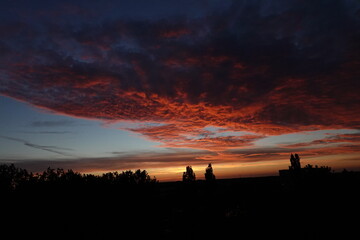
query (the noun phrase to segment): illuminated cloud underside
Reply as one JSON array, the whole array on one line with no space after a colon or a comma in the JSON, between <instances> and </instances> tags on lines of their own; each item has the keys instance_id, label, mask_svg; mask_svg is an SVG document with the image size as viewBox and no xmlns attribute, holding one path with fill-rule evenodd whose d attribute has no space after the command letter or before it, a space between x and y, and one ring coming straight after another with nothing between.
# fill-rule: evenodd
<instances>
[{"instance_id":1,"label":"illuminated cloud underside","mask_svg":"<svg viewBox=\"0 0 360 240\"><path fill-rule=\"evenodd\" d=\"M161 142L163 147L189 148L211 151L210 158L240 158L232 149L252 146L255 141L267 136L325 129L360 129L360 103L359 92L360 62L359 41L360 37L359 4L350 7L344 2L335 0L331 7L325 0L310 4L297 2L278 9L270 5L265 13L263 5L234 1L233 5L226 11L195 19L176 17L150 21L122 19L103 20L95 23L62 24L50 19L47 23L16 21L0 26L2 34L0 64L0 93L7 96L59 113L84 118L118 121L134 121L158 123L158 125L126 129L141 134L152 141ZM346 139L341 137L312 143L316 145L338 141L347 143L350 147L339 147L339 152L359 147L359 138ZM207 130L207 125L234 132L234 136L219 136ZM303 148L306 144L300 143L292 147ZM250 134L235 135L240 131L245 131ZM305 14L311 10L314 14ZM23 38L17 38L20 32Z\"/></svg>"}]
</instances>

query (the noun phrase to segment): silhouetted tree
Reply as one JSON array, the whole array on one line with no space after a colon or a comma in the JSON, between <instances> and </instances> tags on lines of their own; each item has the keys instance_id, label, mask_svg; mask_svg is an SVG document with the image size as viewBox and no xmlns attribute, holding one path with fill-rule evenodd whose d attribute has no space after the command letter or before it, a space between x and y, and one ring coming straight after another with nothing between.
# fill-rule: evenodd
<instances>
[{"instance_id":1,"label":"silhouetted tree","mask_svg":"<svg viewBox=\"0 0 360 240\"><path fill-rule=\"evenodd\" d=\"M193 171L191 166L187 166L186 168L186 172L183 172L183 182L194 182L196 179L195 173Z\"/></svg>"},{"instance_id":2,"label":"silhouetted tree","mask_svg":"<svg viewBox=\"0 0 360 240\"><path fill-rule=\"evenodd\" d=\"M28 182L33 178L33 174L28 172L27 170L15 167L14 164L8 165L2 164L4 165L0 165L0 189L3 190L13 190L17 188L20 185L26 182Z\"/></svg>"},{"instance_id":3,"label":"silhouetted tree","mask_svg":"<svg viewBox=\"0 0 360 240\"><path fill-rule=\"evenodd\" d=\"M213 169L211 163L210 163L206 169L205 172L205 178L207 182L212 182L216 180L216 178L214 174L213 173Z\"/></svg>"},{"instance_id":4,"label":"silhouetted tree","mask_svg":"<svg viewBox=\"0 0 360 240\"><path fill-rule=\"evenodd\" d=\"M309 164L307 164L307 166L306 164L304 168L307 169L312 169L313 167L313 165Z\"/></svg>"},{"instance_id":5,"label":"silhouetted tree","mask_svg":"<svg viewBox=\"0 0 360 240\"><path fill-rule=\"evenodd\" d=\"M315 168L312 166L314 165L308 164L304 167L304 169L319 169L323 172L327 172L330 173L331 171L331 167L325 166L320 166L320 167L317 165L315 165Z\"/></svg>"},{"instance_id":6,"label":"silhouetted tree","mask_svg":"<svg viewBox=\"0 0 360 240\"><path fill-rule=\"evenodd\" d=\"M129 185L134 184L145 184L156 183L157 181L155 177L151 178L148 174L146 170L141 171L140 169L139 169L134 172L130 170L124 171L123 172L119 174L118 172L112 172L104 173L102 176L102 181L114 184L120 183L118 184L125 184Z\"/></svg>"},{"instance_id":7,"label":"silhouetted tree","mask_svg":"<svg viewBox=\"0 0 360 240\"><path fill-rule=\"evenodd\" d=\"M151 178L148 174L146 170L141 171L139 168L136 172L135 170L134 177L136 185L137 184L144 184L157 182L156 178L154 177L152 180Z\"/></svg>"},{"instance_id":8,"label":"silhouetted tree","mask_svg":"<svg viewBox=\"0 0 360 240\"><path fill-rule=\"evenodd\" d=\"M293 170L300 170L301 168L300 159L299 155L295 153L295 157L293 154L291 154L290 159L291 164L290 169Z\"/></svg>"}]
</instances>

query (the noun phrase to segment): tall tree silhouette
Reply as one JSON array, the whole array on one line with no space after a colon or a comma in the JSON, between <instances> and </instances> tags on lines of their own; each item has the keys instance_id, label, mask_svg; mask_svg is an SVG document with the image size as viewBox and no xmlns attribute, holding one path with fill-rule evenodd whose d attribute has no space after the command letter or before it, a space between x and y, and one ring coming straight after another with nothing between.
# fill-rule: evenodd
<instances>
[{"instance_id":1,"label":"tall tree silhouette","mask_svg":"<svg viewBox=\"0 0 360 240\"><path fill-rule=\"evenodd\" d=\"M216 178L214 174L213 173L213 169L211 163L209 163L209 164L205 171L205 178L207 182L212 182L216 180Z\"/></svg>"},{"instance_id":2,"label":"tall tree silhouette","mask_svg":"<svg viewBox=\"0 0 360 240\"><path fill-rule=\"evenodd\" d=\"M187 166L186 168L186 172L183 172L183 182L194 182L196 179L195 173L193 171L191 166Z\"/></svg>"},{"instance_id":3,"label":"tall tree silhouette","mask_svg":"<svg viewBox=\"0 0 360 240\"><path fill-rule=\"evenodd\" d=\"M300 170L301 168L300 159L299 155L295 153L295 157L293 154L291 154L290 159L291 164L290 169L295 170Z\"/></svg>"}]
</instances>

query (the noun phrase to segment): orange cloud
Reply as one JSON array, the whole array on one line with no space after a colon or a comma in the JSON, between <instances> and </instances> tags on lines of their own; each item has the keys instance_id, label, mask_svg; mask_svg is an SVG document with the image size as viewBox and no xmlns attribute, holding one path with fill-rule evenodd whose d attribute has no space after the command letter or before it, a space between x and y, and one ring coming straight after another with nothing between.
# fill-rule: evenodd
<instances>
[{"instance_id":1,"label":"orange cloud","mask_svg":"<svg viewBox=\"0 0 360 240\"><path fill-rule=\"evenodd\" d=\"M184 148L201 149L213 151L220 151L235 147L236 148L248 146L251 146L253 142L264 137L259 135L226 136L217 136L212 132L205 130L195 126L184 124L185 125L177 124L169 124L161 126L149 127L133 129L128 129L132 131L138 132L145 136L152 141L161 142L163 147L180 148Z\"/></svg>"},{"instance_id":2,"label":"orange cloud","mask_svg":"<svg viewBox=\"0 0 360 240\"><path fill-rule=\"evenodd\" d=\"M217 158L245 160L244 153L234 153L234 149L252 148L254 142L267 136L326 129L360 129L359 67L358 40L359 31L357 18L344 6L335 10L342 11L338 18L333 18L333 8L324 9L320 3L314 4L309 8L323 9L321 17L327 16L329 21L319 21L319 15L293 14L294 9L290 7L274 13L271 22L260 10L261 6L243 7L234 2L232 9L191 20L179 17L150 21L140 20L110 19L86 25L73 23L66 26L52 22L45 26L43 22L21 24L12 22L2 24L3 33L0 48L3 53L0 57L0 93L51 111L76 117L115 121L135 121L155 123L159 125L126 129L140 134L164 147L201 149L211 151L213 155L201 155L205 159ZM326 143L354 143L358 141L348 136L326 139ZM205 130L207 126L213 126L234 133L233 135L222 135L218 132ZM293 16L304 15L304 22L311 22L298 31L298 22ZM299 143L281 150L286 152L294 148L306 150L307 143ZM20 38L16 33L30 30L37 34ZM319 146L324 141L313 141L308 144ZM253 158L260 159L262 153L255 152ZM278 155L268 149L266 154ZM322 34L313 34L323 29ZM248 134L236 134L244 131ZM331 28L323 25L330 24Z\"/></svg>"}]
</instances>

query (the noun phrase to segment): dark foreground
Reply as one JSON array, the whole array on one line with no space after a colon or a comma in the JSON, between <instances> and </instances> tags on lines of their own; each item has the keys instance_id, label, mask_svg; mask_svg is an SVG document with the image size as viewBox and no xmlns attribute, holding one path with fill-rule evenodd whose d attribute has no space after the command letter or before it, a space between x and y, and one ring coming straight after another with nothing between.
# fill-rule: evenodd
<instances>
[{"instance_id":1,"label":"dark foreground","mask_svg":"<svg viewBox=\"0 0 360 240\"><path fill-rule=\"evenodd\" d=\"M139 186L79 185L28 187L1 195L1 235L11 234L9 239L16 239L20 236L47 238L80 239L92 238L105 239L109 237L116 239L160 239L328 239L351 239L358 236L360 196L359 198L360 177L358 173L346 173L341 174L333 174L325 179L309 179L294 183L285 182L278 177L218 180L213 185L203 181L187 184L181 182L152 184Z\"/></svg>"}]
</instances>

